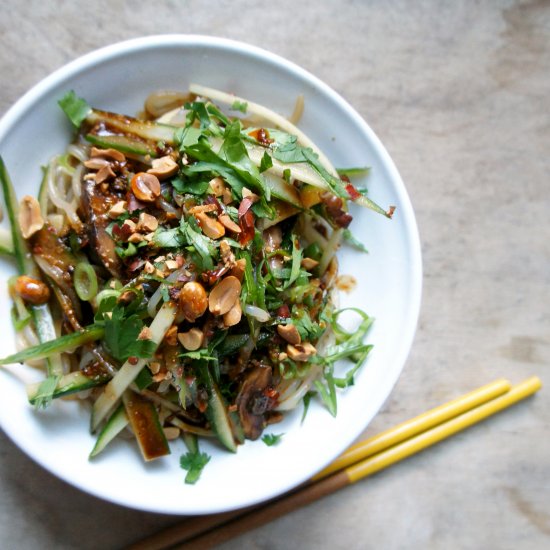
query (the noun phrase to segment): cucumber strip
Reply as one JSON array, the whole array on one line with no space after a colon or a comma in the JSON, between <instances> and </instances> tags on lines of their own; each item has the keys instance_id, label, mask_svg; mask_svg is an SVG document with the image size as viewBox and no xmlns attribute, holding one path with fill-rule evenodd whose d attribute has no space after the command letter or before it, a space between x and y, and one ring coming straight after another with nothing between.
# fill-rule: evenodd
<instances>
[{"instance_id":1,"label":"cucumber strip","mask_svg":"<svg viewBox=\"0 0 550 550\"><path fill-rule=\"evenodd\" d=\"M6 206L7 216L10 224L13 247L14 254L19 274L31 274L35 272L35 267L27 248L26 243L20 231L18 221L16 218L18 210L18 203L13 186L2 157L0 155L0 185L2 189Z\"/></svg>"},{"instance_id":2,"label":"cucumber strip","mask_svg":"<svg viewBox=\"0 0 550 550\"><path fill-rule=\"evenodd\" d=\"M189 452L196 455L199 451L198 439L196 435L186 432L182 432L182 438Z\"/></svg>"},{"instance_id":3,"label":"cucumber strip","mask_svg":"<svg viewBox=\"0 0 550 550\"><path fill-rule=\"evenodd\" d=\"M109 129L114 130L123 134L132 134L146 140L154 142L163 141L170 145L174 144L174 133L178 128L174 126L148 121L139 120L132 117L117 114L109 112L92 109L90 113L86 116L86 121L91 124L105 123Z\"/></svg>"},{"instance_id":4,"label":"cucumber strip","mask_svg":"<svg viewBox=\"0 0 550 550\"><path fill-rule=\"evenodd\" d=\"M127 417L137 441L142 455L145 461L151 461L162 456L170 454L170 449L162 427L160 423L157 411L153 403L134 393L128 390L123 393L122 398Z\"/></svg>"},{"instance_id":5,"label":"cucumber strip","mask_svg":"<svg viewBox=\"0 0 550 550\"><path fill-rule=\"evenodd\" d=\"M11 233L4 228L0 228L0 254L14 257L14 251Z\"/></svg>"},{"instance_id":6,"label":"cucumber strip","mask_svg":"<svg viewBox=\"0 0 550 550\"><path fill-rule=\"evenodd\" d=\"M60 377L51 397L56 398L82 391L105 384L108 380L110 376L97 376L92 378L85 376L81 371L75 371ZM27 396L30 403L34 405L39 396L39 392L42 382L26 385Z\"/></svg>"},{"instance_id":7,"label":"cucumber strip","mask_svg":"<svg viewBox=\"0 0 550 550\"><path fill-rule=\"evenodd\" d=\"M127 360L114 377L107 385L104 391L95 402L92 410L91 425L92 433L96 430L104 418L108 415L124 392L135 379L146 364L147 360L140 357L134 365ZM151 336L151 340L158 346L172 324L176 314L176 307L170 302L165 302L153 320L150 326Z\"/></svg>"},{"instance_id":8,"label":"cucumber strip","mask_svg":"<svg viewBox=\"0 0 550 550\"><path fill-rule=\"evenodd\" d=\"M0 244L0 255L5 256L11 257L15 257L14 251Z\"/></svg>"},{"instance_id":9,"label":"cucumber strip","mask_svg":"<svg viewBox=\"0 0 550 550\"><path fill-rule=\"evenodd\" d=\"M153 146L143 141L133 140L129 136L115 135L110 135L100 136L93 134L87 134L85 137L86 140L94 145L104 148L111 148L122 152L122 153L135 155L142 157L148 155L152 157L157 157L157 152Z\"/></svg>"},{"instance_id":10,"label":"cucumber strip","mask_svg":"<svg viewBox=\"0 0 550 550\"><path fill-rule=\"evenodd\" d=\"M37 270L31 255L28 250L26 242L22 235L16 215L18 211L18 204L13 186L2 157L0 155L0 180L10 224L14 254L19 274L35 275ZM56 334L51 313L47 304L41 305L31 305L30 309L37 335L41 345L55 338ZM38 407L47 407L52 395L47 393L56 387L59 377L62 373L63 369L60 356L55 351L47 355L46 368L48 377L41 388L40 397L36 402Z\"/></svg>"},{"instance_id":11,"label":"cucumber strip","mask_svg":"<svg viewBox=\"0 0 550 550\"><path fill-rule=\"evenodd\" d=\"M214 381L209 369L207 365L201 367L202 378L208 393L208 406L206 410L206 414L213 430L218 439L226 448L232 452L236 452L237 448L231 422L228 413L224 400L217 386Z\"/></svg>"},{"instance_id":12,"label":"cucumber strip","mask_svg":"<svg viewBox=\"0 0 550 550\"><path fill-rule=\"evenodd\" d=\"M4 358L0 360L0 365L4 365L12 363L21 363L30 359L43 359L59 353L69 351L86 343L94 341L102 338L104 334L104 327L97 325L91 325L78 332L71 333L43 343L28 348Z\"/></svg>"},{"instance_id":13,"label":"cucumber strip","mask_svg":"<svg viewBox=\"0 0 550 550\"><path fill-rule=\"evenodd\" d=\"M96 442L89 456L90 459L100 454L107 445L127 426L129 422L124 405L120 403L120 405L111 416L98 435Z\"/></svg>"}]
</instances>

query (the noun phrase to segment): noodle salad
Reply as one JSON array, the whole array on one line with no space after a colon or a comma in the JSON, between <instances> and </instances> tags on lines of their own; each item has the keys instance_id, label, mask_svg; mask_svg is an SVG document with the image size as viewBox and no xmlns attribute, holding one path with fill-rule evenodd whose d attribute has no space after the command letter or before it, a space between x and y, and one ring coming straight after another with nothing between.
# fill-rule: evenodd
<instances>
[{"instance_id":1,"label":"noodle salad","mask_svg":"<svg viewBox=\"0 0 550 550\"><path fill-rule=\"evenodd\" d=\"M372 347L363 341L372 321L363 311L353 308L359 324L351 333L341 326L335 293L338 270L336 252L343 240L361 250L362 246L347 229L352 220L347 204L351 201L391 218L394 209L383 210L349 180L366 169L338 170L295 124L304 105L299 99L293 116L287 119L262 106L214 89L192 84L188 93L156 92L146 99L143 112L137 118L96 109L70 91L58 102L76 129L75 141L46 167L38 197L26 196L18 203L6 169L0 157L0 177L12 234L0 245L0 253L14 257L19 274L8 281L19 352L0 360L0 365L22 362L45 370L44 381L26 386L29 403L43 409L54 399L76 396L91 405L91 430L98 435L89 457L97 457L118 434L135 438L146 461L170 454L169 440L183 437L189 452L180 459L189 483L195 482L209 457L198 449L200 437L214 437L232 453L247 439L276 444L282 435L264 434L265 427L280 421L285 413L303 403L305 415L311 397L318 396L333 416L337 413L337 391L350 385ZM343 359L348 363L345 371L334 366Z\"/></svg>"}]
</instances>

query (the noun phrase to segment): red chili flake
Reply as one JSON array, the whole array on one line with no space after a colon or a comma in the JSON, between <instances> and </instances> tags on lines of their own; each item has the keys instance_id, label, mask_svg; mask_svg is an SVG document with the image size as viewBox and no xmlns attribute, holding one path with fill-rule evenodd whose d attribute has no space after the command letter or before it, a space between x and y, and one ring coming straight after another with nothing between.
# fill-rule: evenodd
<instances>
[{"instance_id":1,"label":"red chili flake","mask_svg":"<svg viewBox=\"0 0 550 550\"><path fill-rule=\"evenodd\" d=\"M201 274L204 282L211 286L225 274L230 268L223 266L215 270L210 270Z\"/></svg>"},{"instance_id":2,"label":"red chili flake","mask_svg":"<svg viewBox=\"0 0 550 550\"><path fill-rule=\"evenodd\" d=\"M181 288L176 288L178 287L170 286L168 290L169 295L171 299L172 300L176 302L178 301L180 293L181 293Z\"/></svg>"},{"instance_id":3,"label":"red chili flake","mask_svg":"<svg viewBox=\"0 0 550 550\"><path fill-rule=\"evenodd\" d=\"M217 198L214 195L210 194L205 198L204 204L213 204L216 206L218 215L219 215L223 213L223 209Z\"/></svg>"},{"instance_id":4,"label":"red chili flake","mask_svg":"<svg viewBox=\"0 0 550 550\"><path fill-rule=\"evenodd\" d=\"M259 128L252 131L247 134L255 139L261 144L266 146L274 142L274 140L270 138L268 130L263 128Z\"/></svg>"},{"instance_id":5,"label":"red chili flake","mask_svg":"<svg viewBox=\"0 0 550 550\"><path fill-rule=\"evenodd\" d=\"M263 392L265 396L269 398L274 400L278 399L279 395L279 391L278 393L273 387L268 386Z\"/></svg>"},{"instance_id":6,"label":"red chili flake","mask_svg":"<svg viewBox=\"0 0 550 550\"><path fill-rule=\"evenodd\" d=\"M138 362L138 357L134 356L132 356L128 358L128 361L130 365L135 366Z\"/></svg>"},{"instance_id":7,"label":"red chili flake","mask_svg":"<svg viewBox=\"0 0 550 550\"><path fill-rule=\"evenodd\" d=\"M281 318L290 318L290 310L287 304L282 304L276 311L276 315Z\"/></svg>"},{"instance_id":8,"label":"red chili flake","mask_svg":"<svg viewBox=\"0 0 550 550\"><path fill-rule=\"evenodd\" d=\"M180 282L188 282L192 280L192 278L191 276L186 274L187 273L180 273L177 278L177 281Z\"/></svg>"},{"instance_id":9,"label":"red chili flake","mask_svg":"<svg viewBox=\"0 0 550 550\"><path fill-rule=\"evenodd\" d=\"M238 213L238 217L241 218L249 211L254 202L250 197L244 197L239 206Z\"/></svg>"},{"instance_id":10,"label":"red chili flake","mask_svg":"<svg viewBox=\"0 0 550 550\"><path fill-rule=\"evenodd\" d=\"M386 214L388 216L386 217L392 218L394 212L396 208L395 206L390 206Z\"/></svg>"},{"instance_id":11,"label":"red chili flake","mask_svg":"<svg viewBox=\"0 0 550 550\"><path fill-rule=\"evenodd\" d=\"M239 235L239 244L244 247L247 244L253 239L255 234L254 219L254 215L251 210L247 210L245 214L241 218L239 215L239 224L242 231Z\"/></svg>"},{"instance_id":12,"label":"red chili flake","mask_svg":"<svg viewBox=\"0 0 550 550\"><path fill-rule=\"evenodd\" d=\"M118 240L125 241L129 238L132 233L131 228L127 225L123 224L121 225L115 224L112 229L112 233L114 237Z\"/></svg>"},{"instance_id":13,"label":"red chili flake","mask_svg":"<svg viewBox=\"0 0 550 550\"><path fill-rule=\"evenodd\" d=\"M358 199L361 195L354 186L350 183L348 183L345 187L352 201L354 201Z\"/></svg>"},{"instance_id":14,"label":"red chili flake","mask_svg":"<svg viewBox=\"0 0 550 550\"><path fill-rule=\"evenodd\" d=\"M138 200L134 194L130 191L129 190L126 196L127 204L127 208L128 212L132 212L136 210L144 209L148 208L146 204Z\"/></svg>"},{"instance_id":15,"label":"red chili flake","mask_svg":"<svg viewBox=\"0 0 550 550\"><path fill-rule=\"evenodd\" d=\"M127 269L130 271L135 271L143 266L145 262L143 259L138 259L140 258L136 259L130 263Z\"/></svg>"}]
</instances>

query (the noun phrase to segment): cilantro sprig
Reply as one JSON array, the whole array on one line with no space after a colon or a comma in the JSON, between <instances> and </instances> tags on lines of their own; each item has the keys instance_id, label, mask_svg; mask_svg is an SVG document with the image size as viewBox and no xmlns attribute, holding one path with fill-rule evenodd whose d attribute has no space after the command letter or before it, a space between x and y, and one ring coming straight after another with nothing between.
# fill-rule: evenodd
<instances>
[{"instance_id":1,"label":"cilantro sprig","mask_svg":"<svg viewBox=\"0 0 550 550\"><path fill-rule=\"evenodd\" d=\"M193 452L189 451L180 457L180 465L182 469L187 470L185 481L186 484L195 484L201 476L202 471L211 458L207 453L198 451L198 449Z\"/></svg>"}]
</instances>

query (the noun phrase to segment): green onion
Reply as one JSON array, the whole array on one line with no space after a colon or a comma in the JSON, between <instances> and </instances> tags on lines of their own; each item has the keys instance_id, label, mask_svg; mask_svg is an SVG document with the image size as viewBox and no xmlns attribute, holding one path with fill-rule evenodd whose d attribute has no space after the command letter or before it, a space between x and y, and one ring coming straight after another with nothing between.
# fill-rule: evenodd
<instances>
[{"instance_id":1,"label":"green onion","mask_svg":"<svg viewBox=\"0 0 550 550\"><path fill-rule=\"evenodd\" d=\"M73 281L76 293L81 300L86 301L90 301L97 295L98 289L98 280L94 269L88 262L80 262L76 267L73 276Z\"/></svg>"},{"instance_id":2,"label":"green onion","mask_svg":"<svg viewBox=\"0 0 550 550\"><path fill-rule=\"evenodd\" d=\"M71 350L84 344L102 338L105 332L103 327L98 325L91 325L80 331L65 335L55 339L38 344L11 355L0 360L0 365L4 365L14 363L21 363L33 359L40 359L49 357L53 355Z\"/></svg>"}]
</instances>

